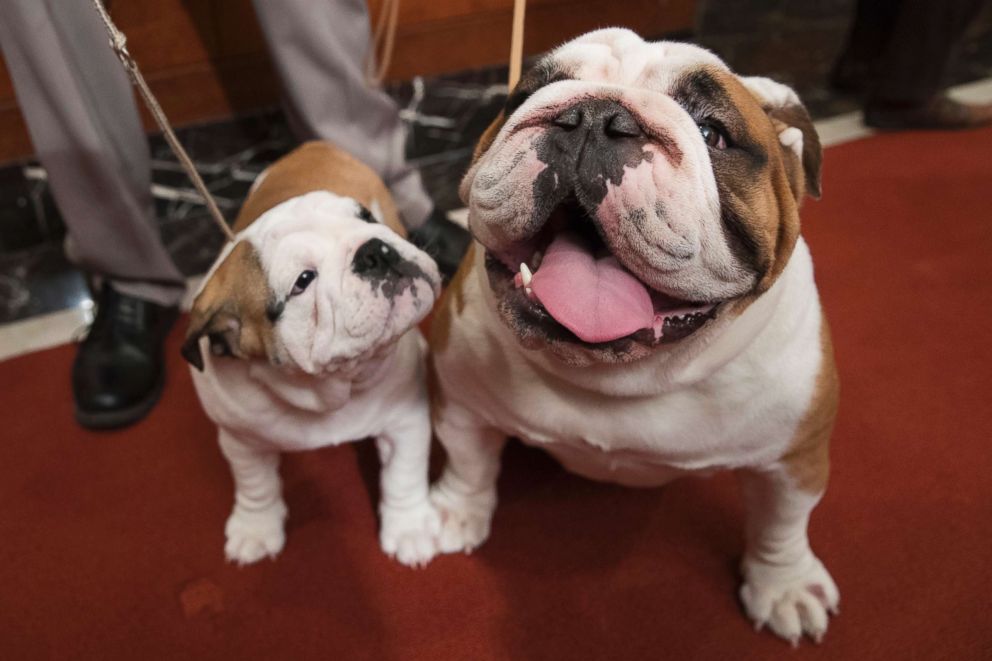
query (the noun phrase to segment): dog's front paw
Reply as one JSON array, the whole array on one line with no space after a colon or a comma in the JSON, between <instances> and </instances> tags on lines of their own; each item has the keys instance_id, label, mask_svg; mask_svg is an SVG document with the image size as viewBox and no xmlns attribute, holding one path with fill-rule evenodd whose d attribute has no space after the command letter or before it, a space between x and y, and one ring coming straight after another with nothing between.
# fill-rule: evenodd
<instances>
[{"instance_id":1,"label":"dog's front paw","mask_svg":"<svg viewBox=\"0 0 992 661\"><path fill-rule=\"evenodd\" d=\"M403 564L412 567L423 567L437 554L436 540L440 531L440 518L434 507L428 501L414 508L380 507L381 519L380 544L383 551Z\"/></svg>"},{"instance_id":2,"label":"dog's front paw","mask_svg":"<svg viewBox=\"0 0 992 661\"><path fill-rule=\"evenodd\" d=\"M446 487L443 478L431 489L430 497L441 517L441 531L438 541L439 550L444 553L464 552L469 553L483 543L489 535L491 521L496 504L496 495L495 490L481 494L466 496Z\"/></svg>"},{"instance_id":3,"label":"dog's front paw","mask_svg":"<svg viewBox=\"0 0 992 661\"><path fill-rule=\"evenodd\" d=\"M271 507L257 512L247 511L236 506L227 520L225 531L226 536L225 553L227 559L240 565L247 565L267 557L274 557L279 554L285 544L284 522L286 515L286 506L281 501Z\"/></svg>"},{"instance_id":4,"label":"dog's front paw","mask_svg":"<svg viewBox=\"0 0 992 661\"><path fill-rule=\"evenodd\" d=\"M802 562L783 567L773 566L748 557L743 558L742 569L745 579L740 591L740 596L747 614L759 631L766 623L773 632L797 646L804 633L819 644L827 629L829 616L838 613L839 592L832 578L819 560L810 551Z\"/></svg>"}]
</instances>

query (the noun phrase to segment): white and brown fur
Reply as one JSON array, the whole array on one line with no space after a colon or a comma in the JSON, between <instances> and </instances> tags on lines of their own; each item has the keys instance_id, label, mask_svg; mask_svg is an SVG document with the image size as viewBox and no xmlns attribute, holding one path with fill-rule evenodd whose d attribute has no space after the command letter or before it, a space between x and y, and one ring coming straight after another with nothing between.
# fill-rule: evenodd
<instances>
[{"instance_id":1,"label":"white and brown fur","mask_svg":"<svg viewBox=\"0 0 992 661\"><path fill-rule=\"evenodd\" d=\"M497 500L496 485L501 449L510 435L545 449L570 470L589 477L634 486L659 486L678 476L733 470L740 475L747 507L747 541L740 594L748 618L796 644L804 633L819 642L839 601L838 588L807 542L807 521L827 485L827 448L837 404L838 387L828 329L819 303L809 250L799 235L798 207L805 194L819 195L820 148L809 117L792 90L769 80L737 77L713 54L691 45L665 42L647 43L627 30L610 29L591 33L552 52L521 80L506 111L483 136L462 189L476 242L436 311L431 340L435 430L448 455L447 466L431 493L444 521L439 545L444 552L468 551L486 541ZM673 343L653 346L624 343L597 347L558 338L542 340L500 310L502 302L487 278L486 253L503 250L530 232L541 192L520 182L534 180L533 138L549 128L549 118L574 99L615 98L662 138L643 147L656 152L650 166L668 168L657 189L624 190L634 166L615 187L617 206L662 193L675 203L670 216L650 218L642 227L647 239L632 238L621 220L605 231L610 250L644 283L680 297L717 302L717 314L696 333ZM734 151L707 150L696 126L708 114L716 115L736 143ZM668 241L692 237L695 252L680 267L664 268Z\"/></svg>"},{"instance_id":2,"label":"white and brown fur","mask_svg":"<svg viewBox=\"0 0 992 661\"><path fill-rule=\"evenodd\" d=\"M278 554L284 545L285 509L278 472L279 454L374 437L381 457L380 539L383 550L408 566L423 564L434 555L439 520L427 497L427 463L431 436L424 367L426 345L415 325L428 313L439 291L440 279L433 260L405 240L389 194L374 171L326 142L306 143L259 175L236 222L236 239L226 247L207 276L194 303L183 353L193 366L194 383L205 411L218 426L219 446L230 464L235 484L234 506L225 528L227 559L243 564ZM358 266L369 247L389 255L392 262L363 262L382 266L384 275Z\"/></svg>"}]
</instances>

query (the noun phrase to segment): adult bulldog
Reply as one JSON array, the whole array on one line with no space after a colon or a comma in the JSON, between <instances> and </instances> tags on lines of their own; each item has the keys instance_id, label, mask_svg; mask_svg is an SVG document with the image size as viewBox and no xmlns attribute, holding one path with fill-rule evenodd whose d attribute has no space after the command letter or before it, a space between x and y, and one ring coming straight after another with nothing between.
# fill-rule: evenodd
<instances>
[{"instance_id":1,"label":"adult bulldog","mask_svg":"<svg viewBox=\"0 0 992 661\"><path fill-rule=\"evenodd\" d=\"M678 476L732 469L740 474L748 515L741 598L748 617L796 644L804 633L819 642L840 599L836 585L807 542L807 522L827 483L827 448L837 404L838 387L829 334L814 283L810 254L799 233L799 205L806 194L819 196L821 150L809 116L792 90L765 78L739 78L714 54L686 43L646 42L628 30L606 28L564 44L536 64L511 93L504 112L483 136L461 188L475 242L441 303L432 330L435 430L449 457L431 495L444 520L439 545L444 552L469 551L487 539L495 506L500 453L508 435L544 448L570 470L590 478L641 487L661 485Z\"/></svg>"}]
</instances>

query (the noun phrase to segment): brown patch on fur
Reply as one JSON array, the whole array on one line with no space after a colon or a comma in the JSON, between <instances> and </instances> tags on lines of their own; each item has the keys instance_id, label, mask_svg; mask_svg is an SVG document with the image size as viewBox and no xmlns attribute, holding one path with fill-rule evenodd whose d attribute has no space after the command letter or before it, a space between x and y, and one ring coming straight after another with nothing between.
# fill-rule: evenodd
<instances>
[{"instance_id":1,"label":"brown patch on fur","mask_svg":"<svg viewBox=\"0 0 992 661\"><path fill-rule=\"evenodd\" d=\"M504 112L500 112L490 125L486 129L481 136L474 149L471 164L475 164L479 159L490 147L505 123L506 119Z\"/></svg>"},{"instance_id":2,"label":"brown patch on fur","mask_svg":"<svg viewBox=\"0 0 992 661\"><path fill-rule=\"evenodd\" d=\"M448 344L454 315L462 313L465 306L465 295L464 291L465 283L474 266L476 245L473 241L469 246L455 275L445 290L436 307L431 324L430 335L430 345L433 352L445 350Z\"/></svg>"},{"instance_id":3,"label":"brown patch on fur","mask_svg":"<svg viewBox=\"0 0 992 661\"><path fill-rule=\"evenodd\" d=\"M715 174L724 189L721 193L721 204L738 219L757 254L757 265L762 275L752 293L740 299L727 311L739 313L774 284L788 262L800 234L799 202L805 189L801 180L796 178L798 163L792 150L783 147L778 138L778 128L769 113L751 93L732 73L717 71L710 74L718 80L746 124L748 136L768 156L761 172L747 178L736 172L721 172L715 162ZM819 143L815 136L807 141L803 127L805 145L819 153ZM819 174L818 168L814 179L818 182Z\"/></svg>"},{"instance_id":4,"label":"brown patch on fur","mask_svg":"<svg viewBox=\"0 0 992 661\"><path fill-rule=\"evenodd\" d=\"M445 350L448 344L454 314L461 313L465 306L464 284L473 268L475 261L476 242L471 242L460 263L459 268L444 292L436 307L431 325L429 342L432 353ZM484 132L475 147L471 164L474 164L489 148L506 121L502 110Z\"/></svg>"},{"instance_id":5,"label":"brown patch on fur","mask_svg":"<svg viewBox=\"0 0 992 661\"><path fill-rule=\"evenodd\" d=\"M806 108L801 105L791 105L793 106L765 108L775 127L776 134L789 127L798 128L803 135L803 146L801 163L792 149L782 146L785 161L795 198L799 201L807 194L819 200L821 194L822 148L812 120Z\"/></svg>"},{"instance_id":6,"label":"brown patch on fur","mask_svg":"<svg viewBox=\"0 0 992 661\"><path fill-rule=\"evenodd\" d=\"M427 384L431 406L432 417L444 406L443 390L439 384L434 357L447 349L455 316L463 312L466 304L465 291L465 284L474 267L477 245L473 242L469 247L455 275L445 290L435 309L434 315L431 323L429 340L430 352L427 363Z\"/></svg>"},{"instance_id":7,"label":"brown patch on fur","mask_svg":"<svg viewBox=\"0 0 992 661\"><path fill-rule=\"evenodd\" d=\"M235 233L243 230L262 214L281 203L309 192L326 191L353 198L371 210L377 201L385 224L405 239L406 233L392 198L383 182L373 170L359 160L328 142L313 141L305 143L274 163L264 171L264 178L249 194L239 213L234 226Z\"/></svg>"},{"instance_id":8,"label":"brown patch on fur","mask_svg":"<svg viewBox=\"0 0 992 661\"><path fill-rule=\"evenodd\" d=\"M204 367L199 341L204 335L210 338L211 350L221 355L229 355L240 358L271 358L273 347L273 324L267 316L267 305L276 298L270 288L258 254L253 245L246 241L239 241L214 272L195 300L182 352L188 361L200 370Z\"/></svg>"},{"instance_id":9,"label":"brown patch on fur","mask_svg":"<svg viewBox=\"0 0 992 661\"><path fill-rule=\"evenodd\" d=\"M427 363L427 385L433 418L444 405L443 390L440 386L433 356L447 350L455 317L463 311L465 306L465 283L474 268L477 246L474 240L469 246L460 263L458 270L444 291L434 310L429 337L430 354ZM506 120L504 111L500 111L498 115L482 134L474 149L470 166L475 164L482 155L489 149ZM469 200L462 200L467 204Z\"/></svg>"},{"instance_id":10,"label":"brown patch on fur","mask_svg":"<svg viewBox=\"0 0 992 661\"><path fill-rule=\"evenodd\" d=\"M829 441L833 429L839 401L839 382L828 323L823 317L821 328L822 358L811 403L786 453L781 459L790 475L801 490L814 494L822 493L827 485L829 470Z\"/></svg>"}]
</instances>

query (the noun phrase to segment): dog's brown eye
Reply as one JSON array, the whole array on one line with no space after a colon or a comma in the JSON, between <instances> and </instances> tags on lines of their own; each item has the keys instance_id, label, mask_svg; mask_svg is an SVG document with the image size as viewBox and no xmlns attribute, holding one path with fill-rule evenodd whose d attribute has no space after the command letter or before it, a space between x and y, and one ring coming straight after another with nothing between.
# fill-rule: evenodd
<instances>
[{"instance_id":1,"label":"dog's brown eye","mask_svg":"<svg viewBox=\"0 0 992 661\"><path fill-rule=\"evenodd\" d=\"M708 123L702 123L698 125L705 143L710 147L717 149L726 149L727 145L725 137L719 128L712 124Z\"/></svg>"},{"instance_id":2,"label":"dog's brown eye","mask_svg":"<svg viewBox=\"0 0 992 661\"><path fill-rule=\"evenodd\" d=\"M295 296L301 294L316 279L317 275L316 271L312 270L304 270L298 277L294 285L290 295Z\"/></svg>"}]
</instances>

